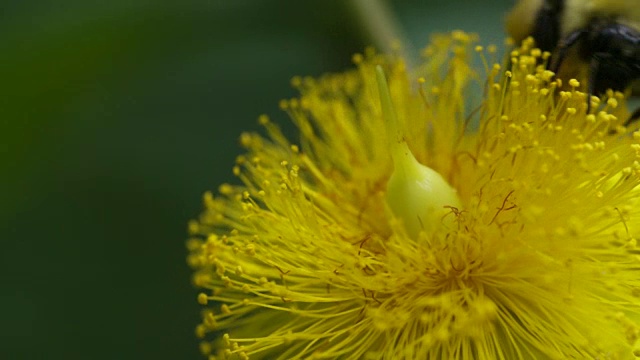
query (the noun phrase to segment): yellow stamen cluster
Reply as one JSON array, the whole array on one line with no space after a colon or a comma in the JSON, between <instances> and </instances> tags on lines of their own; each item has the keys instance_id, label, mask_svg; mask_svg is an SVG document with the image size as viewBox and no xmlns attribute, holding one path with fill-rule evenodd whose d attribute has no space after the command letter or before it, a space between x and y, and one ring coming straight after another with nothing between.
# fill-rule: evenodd
<instances>
[{"instance_id":1,"label":"yellow stamen cluster","mask_svg":"<svg viewBox=\"0 0 640 360\"><path fill-rule=\"evenodd\" d=\"M204 194L205 212L190 224L189 263L194 269L194 284L203 290L197 301L205 306L196 333L202 340L201 351L214 359L633 359L640 333L640 255L636 241L640 228L640 134L621 126L626 115L620 94L610 94L606 101L586 98L579 81L571 80L566 87L543 67L548 55L539 51L528 41L512 53L510 70L486 66L482 103L472 104L475 74L470 63L477 51L486 65L484 51L471 36L458 32L434 38L417 73L410 72L399 57L379 55L370 50L354 57L356 70L319 79L294 78L301 97L280 103L300 131L300 141L293 145L265 115L259 119L269 136L245 133L240 138L248 153L238 158L234 171L243 185L221 185L218 195ZM437 185L424 187L403 186L403 182L416 180ZM593 114L585 114L589 100Z\"/></svg>"}]
</instances>

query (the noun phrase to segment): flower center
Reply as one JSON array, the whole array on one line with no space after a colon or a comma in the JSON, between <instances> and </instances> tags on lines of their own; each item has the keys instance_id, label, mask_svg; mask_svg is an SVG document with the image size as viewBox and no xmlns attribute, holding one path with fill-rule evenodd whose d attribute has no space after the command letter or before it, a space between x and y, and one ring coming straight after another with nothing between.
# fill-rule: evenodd
<instances>
[{"instance_id":1,"label":"flower center","mask_svg":"<svg viewBox=\"0 0 640 360\"><path fill-rule=\"evenodd\" d=\"M386 201L393 217L401 221L410 236L415 237L422 231L430 233L439 228L448 219L447 214L460 207L460 201L456 192L438 172L419 163L409 148L406 141L398 129L397 118L393 106L389 89L384 72L380 66L375 69L383 115L389 140L388 146L393 160L394 169L387 183Z\"/></svg>"}]
</instances>

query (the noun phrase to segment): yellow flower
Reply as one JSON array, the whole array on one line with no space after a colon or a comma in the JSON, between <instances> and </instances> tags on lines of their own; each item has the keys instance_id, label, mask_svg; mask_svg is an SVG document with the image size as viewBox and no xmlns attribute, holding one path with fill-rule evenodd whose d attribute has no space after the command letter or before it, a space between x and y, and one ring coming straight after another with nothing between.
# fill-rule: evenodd
<instances>
[{"instance_id":1,"label":"yellow flower","mask_svg":"<svg viewBox=\"0 0 640 360\"><path fill-rule=\"evenodd\" d=\"M206 306L196 334L203 339L201 350L215 359L633 359L640 331L640 252L635 241L640 231L640 162L640 134L622 127L625 112L621 94L611 94L596 114L586 115L586 96L575 79L565 89L541 64L547 57L527 42L511 54L511 70L486 65L485 52L469 34L456 33L435 38L417 75L407 70L401 58L368 52L353 57L358 69L317 79L297 78L292 81L302 95L281 104L302 134L298 143L291 143L266 116L259 118L269 135L243 134L240 140L247 150L234 169L243 185L222 185L217 196L205 193L205 212L190 224L189 263L195 269L194 284L203 289L197 300ZM475 57L484 61L486 79L479 80L469 60ZM473 94L483 93L480 104L473 104Z\"/></svg>"}]
</instances>

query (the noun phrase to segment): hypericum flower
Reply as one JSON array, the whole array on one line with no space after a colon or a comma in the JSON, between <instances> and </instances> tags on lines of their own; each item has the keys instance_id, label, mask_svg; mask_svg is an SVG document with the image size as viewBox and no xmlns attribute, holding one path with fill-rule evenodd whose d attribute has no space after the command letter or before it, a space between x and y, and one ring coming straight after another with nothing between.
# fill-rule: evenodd
<instances>
[{"instance_id":1,"label":"hypericum flower","mask_svg":"<svg viewBox=\"0 0 640 360\"><path fill-rule=\"evenodd\" d=\"M196 334L203 339L201 350L215 359L631 359L638 354L640 310L640 253L635 239L640 231L640 133L621 127L625 114L621 94L610 94L602 105L597 98L589 99L597 113L586 115L586 96L574 79L565 90L541 64L547 58L528 41L511 54L511 70L489 67L480 106L474 109L472 79L477 79L469 60L477 52L484 61L484 52L467 33L436 37L417 76L409 73L401 58L368 52L354 57L357 70L318 79L294 78L301 97L281 103L301 133L299 143L293 145L266 116L259 118L269 135L243 134L240 138L248 153L238 158L234 171L243 185L221 185L218 197L206 192L204 214L190 225L189 264L195 268L194 283L204 291L197 298L206 307Z\"/></svg>"}]
</instances>

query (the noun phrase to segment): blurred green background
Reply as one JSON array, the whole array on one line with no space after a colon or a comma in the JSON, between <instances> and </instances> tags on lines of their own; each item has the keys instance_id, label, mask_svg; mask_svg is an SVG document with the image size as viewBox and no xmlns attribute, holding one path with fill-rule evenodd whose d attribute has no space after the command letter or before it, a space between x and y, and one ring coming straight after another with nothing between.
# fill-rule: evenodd
<instances>
[{"instance_id":1,"label":"blurred green background","mask_svg":"<svg viewBox=\"0 0 640 360\"><path fill-rule=\"evenodd\" d=\"M236 139L242 130L257 130L256 117L265 112L284 125L287 117L276 108L279 99L296 95L288 85L293 75L316 75L349 67L351 55L372 41L357 19L349 0L277 1L273 0L37 1L4 0L0 6L0 262L0 359L200 359L193 330L199 319L200 310L185 261L186 222L201 210L201 194L223 182L235 182L230 170L239 151ZM511 0L472 2L465 0L389 1L411 42L423 47L431 32L461 29L481 33L483 43L503 43L502 20Z\"/></svg>"}]
</instances>

